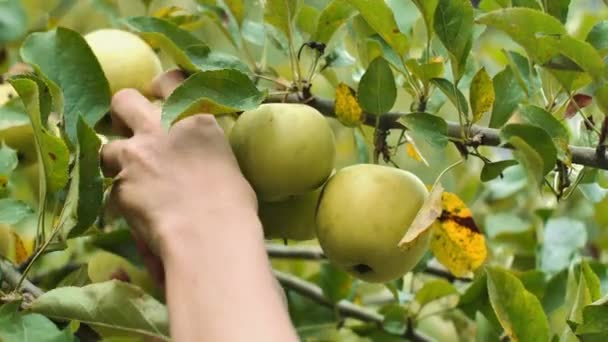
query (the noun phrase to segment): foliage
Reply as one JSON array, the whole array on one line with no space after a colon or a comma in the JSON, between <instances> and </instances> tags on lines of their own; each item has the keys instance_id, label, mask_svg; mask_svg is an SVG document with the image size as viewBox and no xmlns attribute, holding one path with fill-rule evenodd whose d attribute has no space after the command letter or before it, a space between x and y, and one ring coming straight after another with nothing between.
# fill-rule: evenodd
<instances>
[{"instance_id":1,"label":"foliage","mask_svg":"<svg viewBox=\"0 0 608 342\"><path fill-rule=\"evenodd\" d=\"M110 180L101 178L98 152L111 98L107 80L82 35L99 28L116 27L137 33L158 52L165 70L178 66L190 76L162 106L163 121L167 126L193 113L231 114L253 109L265 102L304 102L317 107L330 121L337 143L336 169L370 161L410 170L427 183L446 188L440 202L427 204L439 224L418 228L433 229L431 250L410 274L387 284L364 284L312 253L314 261L271 259L274 269L305 279L315 292L315 302L283 281L293 322L303 341L394 341L404 338L441 341L510 339L515 341L598 340L608 338L608 268L605 263L608 249L608 181L605 154L608 132L608 70L604 62L608 49L608 5L607 1L465 0L112 0L54 1L0 0L0 73L5 73L18 62L28 63L32 71L4 77L18 96L0 88L0 231L0 340L71 341L88 334L128 341L152 337L168 340L167 315L160 289L151 284L125 223L104 210L104 195ZM37 299L19 292L7 268L18 267L45 293ZM286 246L318 251L316 241L292 243Z\"/></svg>"}]
</instances>

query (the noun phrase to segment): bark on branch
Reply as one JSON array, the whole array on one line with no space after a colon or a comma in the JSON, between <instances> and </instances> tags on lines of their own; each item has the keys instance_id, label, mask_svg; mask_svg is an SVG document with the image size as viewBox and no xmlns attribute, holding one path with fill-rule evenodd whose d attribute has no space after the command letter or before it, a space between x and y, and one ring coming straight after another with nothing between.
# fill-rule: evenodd
<instances>
[{"instance_id":1,"label":"bark on branch","mask_svg":"<svg viewBox=\"0 0 608 342\"><path fill-rule=\"evenodd\" d=\"M22 275L11 263L4 259L0 258L0 279L5 281L13 288L17 286ZM33 284L26 278L21 285L21 289L35 297L41 296L45 292Z\"/></svg>"},{"instance_id":2,"label":"bark on branch","mask_svg":"<svg viewBox=\"0 0 608 342\"><path fill-rule=\"evenodd\" d=\"M572 163L602 169L608 170L608 155L604 154L598 155L595 149L587 147L569 146L572 153ZM273 96L268 98L267 102L305 103L315 108L326 116L335 117L335 104L333 101L314 97L304 100L295 95L291 95L287 97L281 96ZM501 145L501 141L499 135L499 130L475 125L474 124L469 132L470 137L476 136L480 137L479 145L501 147L511 149L512 147L508 145ZM407 113L400 113L392 112L381 115L380 127L387 129L402 129L405 127L397 120ZM464 139L459 123L447 121L448 126L447 133L448 138L459 140ZM365 125L376 126L375 116L367 114Z\"/></svg>"}]
</instances>

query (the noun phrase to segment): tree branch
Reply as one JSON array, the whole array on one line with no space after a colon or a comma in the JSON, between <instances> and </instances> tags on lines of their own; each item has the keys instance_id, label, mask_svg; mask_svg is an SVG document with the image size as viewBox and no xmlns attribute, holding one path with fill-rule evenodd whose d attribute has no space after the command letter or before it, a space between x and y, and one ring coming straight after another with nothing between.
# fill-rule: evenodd
<instances>
[{"instance_id":1,"label":"tree branch","mask_svg":"<svg viewBox=\"0 0 608 342\"><path fill-rule=\"evenodd\" d=\"M284 287L310 299L316 303L334 310L337 310L342 316L346 317L355 318L365 322L370 322L382 325L384 319L382 315L371 311L347 301L343 300L337 303L333 303L330 299L325 296L321 288L309 282L303 280L297 277L277 270L273 270L274 275L281 284Z\"/></svg>"},{"instance_id":2,"label":"tree branch","mask_svg":"<svg viewBox=\"0 0 608 342\"><path fill-rule=\"evenodd\" d=\"M275 276L282 286L301 295L310 299L318 304L329 308L333 310L337 310L343 317L354 318L366 322L375 323L381 327L384 321L384 317L377 313L356 305L343 299L337 303L333 302L323 294L322 289L311 283L303 280L297 277L277 270L272 270ZM412 329L408 329L407 338L415 342L425 342L430 341L427 337L417 332Z\"/></svg>"},{"instance_id":3,"label":"tree branch","mask_svg":"<svg viewBox=\"0 0 608 342\"><path fill-rule=\"evenodd\" d=\"M5 281L14 288L18 285L21 278L22 274L16 270L15 266L11 264L11 263L4 259L0 258L0 273ZM25 278L21 285L21 289L29 293L35 297L41 296L45 292L39 288L26 279Z\"/></svg>"},{"instance_id":4,"label":"tree branch","mask_svg":"<svg viewBox=\"0 0 608 342\"><path fill-rule=\"evenodd\" d=\"M266 251L270 258L290 259L309 260L314 261L325 260L326 257L321 249L315 246L286 246L278 244L266 244ZM429 266L422 272L427 274L446 279L450 282L458 281L467 282L472 280L468 278L462 278L454 276L449 271Z\"/></svg>"},{"instance_id":5,"label":"tree branch","mask_svg":"<svg viewBox=\"0 0 608 342\"><path fill-rule=\"evenodd\" d=\"M572 163L581 165L608 170L608 154L597 155L595 148L573 146L569 146L572 153ZM291 95L287 97L281 96L273 96L268 98L265 102L275 103L279 102L296 103L305 103L315 108L326 116L335 117L335 105L333 101L313 97L309 99L302 99L295 95ZM472 137L476 136L480 137L479 144L481 145L507 148L512 149L511 145L501 145L501 140L499 136L499 130L475 125L472 125L468 135ZM397 120L408 114L404 113L390 112L381 116L380 127L387 129L402 129L405 127ZM447 133L448 138L459 140L464 139L460 125L455 122L447 122L448 126ZM365 125L376 126L376 117L371 114L366 115Z\"/></svg>"}]
</instances>

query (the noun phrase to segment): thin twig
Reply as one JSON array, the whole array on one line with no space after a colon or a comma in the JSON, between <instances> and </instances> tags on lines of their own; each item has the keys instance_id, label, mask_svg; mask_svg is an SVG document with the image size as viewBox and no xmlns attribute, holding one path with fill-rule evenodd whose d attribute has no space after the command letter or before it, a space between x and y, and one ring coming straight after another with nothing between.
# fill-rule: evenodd
<instances>
[{"instance_id":1,"label":"thin twig","mask_svg":"<svg viewBox=\"0 0 608 342\"><path fill-rule=\"evenodd\" d=\"M11 264L11 263L4 259L0 258L0 273L2 276L1 278L7 282L12 288L17 288L18 284L21 284L18 289L22 289L35 297L41 296L45 292L33 284L27 279L20 281L22 278L22 274L16 270L15 266Z\"/></svg>"}]
</instances>

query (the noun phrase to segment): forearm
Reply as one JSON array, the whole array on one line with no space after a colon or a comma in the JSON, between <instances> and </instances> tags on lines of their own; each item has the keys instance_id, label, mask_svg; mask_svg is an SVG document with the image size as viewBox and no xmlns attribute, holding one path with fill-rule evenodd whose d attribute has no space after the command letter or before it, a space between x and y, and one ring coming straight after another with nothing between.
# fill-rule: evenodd
<instances>
[{"instance_id":1,"label":"forearm","mask_svg":"<svg viewBox=\"0 0 608 342\"><path fill-rule=\"evenodd\" d=\"M253 212L211 219L207 217L202 221L193 216L189 224L195 225L205 221L205 227L172 227L173 234L165 238L165 244L163 248L167 297L170 314L172 338L176 341L275 341L288 342L297 340L271 271L264 247L262 232L257 215Z\"/></svg>"}]
</instances>

